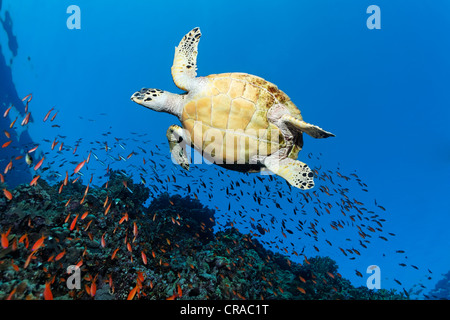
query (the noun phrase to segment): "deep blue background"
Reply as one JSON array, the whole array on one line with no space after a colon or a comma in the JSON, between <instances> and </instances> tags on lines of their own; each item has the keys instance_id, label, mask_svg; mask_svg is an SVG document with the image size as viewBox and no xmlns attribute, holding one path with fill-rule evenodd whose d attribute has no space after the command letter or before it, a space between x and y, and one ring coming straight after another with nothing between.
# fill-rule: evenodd
<instances>
[{"instance_id":1,"label":"deep blue background","mask_svg":"<svg viewBox=\"0 0 450 320\"><path fill-rule=\"evenodd\" d=\"M375 240L354 262L343 257L337 248L325 248L320 252L337 260L342 274L358 285L365 285L365 280L355 276L355 268L364 274L368 265L375 264L381 267L383 288L401 288L393 279L401 280L406 289L420 282L430 288L449 267L450 184L449 81L450 68L449 15L450 3L446 1L324 1L123 1L11 1L3 1L0 15L3 19L8 9L13 21L13 30L19 44L18 54L11 64L13 79L20 97L33 92L33 114L38 118L28 129L34 140L55 139L55 129L40 120L52 106L57 110L58 134L67 136L64 144L72 146L79 137L87 141L106 140L101 134L111 130L113 137L126 137L131 132L148 133L146 149L165 143L167 126L179 122L171 115L154 113L131 102L129 95L143 87L153 87L179 93L172 81L170 71L175 47L185 33L198 25L204 33L199 45L198 72L200 76L224 72L244 72L258 75L278 85L299 106L305 120L334 133L337 137L320 141L305 136L305 147L299 158L311 166L321 165L327 169L356 173L370 187L368 194L355 189L353 196L373 205L375 199L386 208L384 230L397 234L387 242ZM381 30L370 30L366 27L367 7L373 3L381 7ZM81 7L81 30L68 30L66 8L73 3ZM212 205L224 210L232 199L223 192L216 191ZM5 31L0 29L0 43L7 62L12 56ZM419 270L397 266L406 259L396 254L395 250L405 250L409 263L418 266ZM92 145L80 144L81 156L85 158ZM141 143L129 140L125 156ZM248 211L258 209L258 204L248 200L245 204ZM322 155L319 160L305 158L309 152ZM299 249L308 244L293 237ZM433 271L433 280L427 282L428 269ZM274 199L284 206L288 206L284 199ZM298 192L293 199L302 199ZM206 193L199 198L208 199Z\"/></svg>"}]
</instances>

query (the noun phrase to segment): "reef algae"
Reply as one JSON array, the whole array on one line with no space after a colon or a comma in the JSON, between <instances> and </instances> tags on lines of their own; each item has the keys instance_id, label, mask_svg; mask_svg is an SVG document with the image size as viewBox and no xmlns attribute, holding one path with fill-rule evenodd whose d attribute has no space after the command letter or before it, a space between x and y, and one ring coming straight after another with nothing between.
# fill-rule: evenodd
<instances>
[{"instance_id":1,"label":"reef algae","mask_svg":"<svg viewBox=\"0 0 450 320\"><path fill-rule=\"evenodd\" d=\"M42 299L50 297L43 292L49 287L53 299L93 299L97 300L150 299L154 300L177 299L406 299L402 293L384 290L373 291L363 287L355 288L338 273L338 265L328 257L304 257L303 263L292 262L288 257L268 250L250 234L243 234L233 227L214 233L215 219L213 210L205 207L196 199L163 193L153 200L148 207L143 206L148 197L149 189L141 184L135 184L121 171L111 171L108 184L99 187L84 185L81 180L69 181L62 190L59 183L52 186L40 178L34 187L22 184L12 190L12 200L2 197L0 201L0 230L7 240L6 247L2 247L0 253L0 299ZM66 271L69 266L80 267L80 287L69 289L67 285L70 276ZM42 246L35 244L44 237Z\"/></svg>"}]
</instances>

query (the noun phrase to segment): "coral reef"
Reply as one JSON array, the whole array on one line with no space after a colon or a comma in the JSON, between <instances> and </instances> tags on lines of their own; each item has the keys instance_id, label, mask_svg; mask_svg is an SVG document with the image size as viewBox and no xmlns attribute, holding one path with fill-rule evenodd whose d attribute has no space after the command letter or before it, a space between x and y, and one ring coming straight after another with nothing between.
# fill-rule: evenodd
<instances>
[{"instance_id":1,"label":"coral reef","mask_svg":"<svg viewBox=\"0 0 450 320\"><path fill-rule=\"evenodd\" d=\"M437 282L435 286L429 293L423 295L426 299L441 300L450 300L450 271L445 274L444 274L442 279Z\"/></svg>"},{"instance_id":2,"label":"coral reef","mask_svg":"<svg viewBox=\"0 0 450 320\"><path fill-rule=\"evenodd\" d=\"M13 190L11 201L4 197L0 199L2 246L0 253L0 299L92 299L99 300L122 299L357 299L405 299L404 294L383 290L372 291L362 287L356 288L340 275L336 263L328 257L305 257L302 264L290 261L288 257L268 250L255 238L231 228L216 233L212 230L215 224L214 211L203 206L198 200L165 193L154 199L148 207L143 206L149 194L149 189L141 184L135 184L121 171L111 171L108 183L100 187L84 185L82 181L59 182L52 187L41 178L35 186L20 185ZM75 265L80 268L81 288L68 289L67 283L71 273L67 274L67 267Z\"/></svg>"}]
</instances>

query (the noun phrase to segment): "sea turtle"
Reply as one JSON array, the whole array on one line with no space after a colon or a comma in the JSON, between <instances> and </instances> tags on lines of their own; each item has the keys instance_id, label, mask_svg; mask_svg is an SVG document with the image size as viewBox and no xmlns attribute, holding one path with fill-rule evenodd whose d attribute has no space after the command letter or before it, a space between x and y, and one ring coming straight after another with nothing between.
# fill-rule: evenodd
<instances>
[{"instance_id":1,"label":"sea turtle","mask_svg":"<svg viewBox=\"0 0 450 320\"><path fill-rule=\"evenodd\" d=\"M303 132L315 138L326 138L334 135L316 126L303 121L300 111L285 93L278 89L277 86L257 76L244 73L234 73L214 74L204 77L197 77L197 49L201 35L200 28L195 28L184 36L175 52L174 61L171 70L174 82L178 87L186 92L182 94L176 94L158 89L142 89L131 96L131 100L152 110L173 114L179 118L183 127L171 125L166 133L173 159L185 169L189 169L189 159L186 152L186 144L191 146L209 160L225 168L245 172L257 172L266 169L284 178L292 185L301 189L309 189L314 186L313 173L307 165L297 160L298 154L303 145Z\"/></svg>"}]
</instances>

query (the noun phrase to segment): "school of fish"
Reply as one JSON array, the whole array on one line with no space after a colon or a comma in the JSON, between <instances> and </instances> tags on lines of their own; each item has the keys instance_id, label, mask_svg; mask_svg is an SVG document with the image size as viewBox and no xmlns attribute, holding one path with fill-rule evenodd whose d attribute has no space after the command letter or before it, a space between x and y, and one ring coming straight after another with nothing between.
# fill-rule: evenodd
<instances>
[{"instance_id":1,"label":"school of fish","mask_svg":"<svg viewBox=\"0 0 450 320\"><path fill-rule=\"evenodd\" d=\"M112 169L135 177L136 182L149 188L150 200L163 193L187 195L199 200L215 209L215 231L222 231L231 227L259 241L269 249L289 256L288 262L308 263L308 259L314 255L341 255L350 260L356 260L370 244L389 241L395 234L384 230L387 214L386 209L374 200L368 206L367 201L355 198L354 193L366 199L368 187L355 172L342 173L339 168L332 170L323 168L319 164L312 168L318 180L316 188L308 191L295 190L280 179L271 175L232 173L216 167L206 169L200 165L192 167L190 171L182 170L171 162L168 144L152 142L148 133L131 132L128 138L114 136L111 131L102 134L102 138L89 141L85 138L80 138L73 144L67 141L69 137L56 133L63 124L57 124L57 112L54 106L43 115L35 115L30 107L33 96L29 94L22 99L25 104L23 120L16 117L4 131L7 141L2 144L2 148L13 148L17 155L5 161L0 173L3 195L6 201L12 201L16 195L7 185L8 173L14 170L31 170L34 174L29 186L36 188L42 180L58 185L59 195L80 179L86 179L86 186L77 199L73 198L64 199L67 209L74 201L82 205L90 194L90 186L106 189L106 195L101 204L104 209L103 218L113 215L121 217L115 221L116 229L126 225L124 248L116 247L109 258L113 260L126 251L134 254L136 243L142 231L126 212L120 212L108 190L108 180ZM2 249L27 250L28 256L25 265L14 268L29 268L48 240L45 235L31 241L26 234L10 237L11 225L0 232ZM48 123L56 135L33 145L14 145L11 138L17 126L26 127L34 124L32 120ZM70 232L81 230L88 232L92 219L88 218L92 212L72 212L68 209L63 221L67 224ZM131 257L131 263L147 265L149 258L158 259L154 251L141 250ZM131 300L142 293L144 278L138 271L135 284L126 299ZM399 267L419 270L418 266L408 263L404 249L384 253L402 255ZM53 299L51 287L57 279L51 273L42 293L43 299ZM97 275L90 275L85 277L92 283L84 289L93 298L96 294ZM98 240L103 248L108 247L108 240L115 236L104 232ZM65 248L48 259L52 261L62 261L69 250ZM124 178L122 182L124 190L133 196L133 191L129 186L131 182ZM180 298L184 295L179 284L170 299ZM306 157L320 163L320 157L309 153ZM13 106L9 106L3 113L3 117L7 118ZM80 268L87 257L82 256L76 263ZM355 269L355 274L362 279L364 270ZM180 220L173 216L172 223L180 225ZM111 277L107 280L113 289L115 283ZM173 246L172 240L166 237L167 246ZM304 289L299 286L298 291L304 293ZM339 277L330 273L329 278ZM400 280L394 279L400 286ZM11 292L9 299L15 295Z\"/></svg>"}]
</instances>

